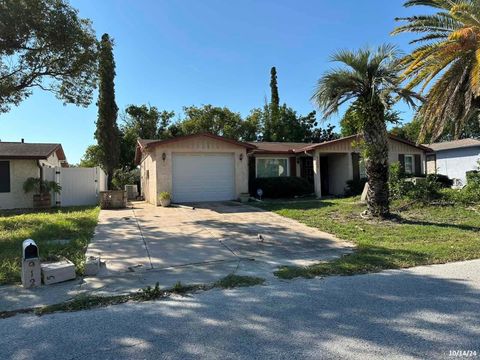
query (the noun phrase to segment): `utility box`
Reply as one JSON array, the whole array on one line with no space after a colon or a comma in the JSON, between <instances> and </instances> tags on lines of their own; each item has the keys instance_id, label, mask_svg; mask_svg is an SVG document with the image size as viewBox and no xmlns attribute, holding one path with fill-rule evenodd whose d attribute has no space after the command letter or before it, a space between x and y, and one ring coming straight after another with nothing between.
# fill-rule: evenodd
<instances>
[{"instance_id":1,"label":"utility box","mask_svg":"<svg viewBox=\"0 0 480 360\"><path fill-rule=\"evenodd\" d=\"M22 242L22 266L21 279L23 287L29 288L41 285L41 266L39 256L39 252L38 247L32 239L28 239Z\"/></svg>"},{"instance_id":2,"label":"utility box","mask_svg":"<svg viewBox=\"0 0 480 360\"><path fill-rule=\"evenodd\" d=\"M65 281L74 279L76 278L75 267L73 263L68 260L64 260L57 262L45 263L41 264L41 268L43 283L46 285L48 285Z\"/></svg>"}]
</instances>

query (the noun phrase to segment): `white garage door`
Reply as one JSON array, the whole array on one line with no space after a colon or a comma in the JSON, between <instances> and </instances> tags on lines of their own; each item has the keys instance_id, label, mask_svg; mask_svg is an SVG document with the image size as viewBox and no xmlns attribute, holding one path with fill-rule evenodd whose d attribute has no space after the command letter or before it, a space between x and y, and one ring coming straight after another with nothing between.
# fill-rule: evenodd
<instances>
[{"instance_id":1,"label":"white garage door","mask_svg":"<svg viewBox=\"0 0 480 360\"><path fill-rule=\"evenodd\" d=\"M232 154L173 154L173 171L172 175L173 189L172 200L175 202L192 202L233 200L235 196L234 187L234 158Z\"/></svg>"}]
</instances>

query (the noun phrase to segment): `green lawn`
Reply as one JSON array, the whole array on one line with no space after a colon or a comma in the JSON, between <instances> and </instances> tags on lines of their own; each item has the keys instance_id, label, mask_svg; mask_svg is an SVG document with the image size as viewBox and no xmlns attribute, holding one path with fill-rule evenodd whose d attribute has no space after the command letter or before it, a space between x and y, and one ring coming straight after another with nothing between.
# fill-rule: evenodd
<instances>
[{"instance_id":1,"label":"green lawn","mask_svg":"<svg viewBox=\"0 0 480 360\"><path fill-rule=\"evenodd\" d=\"M20 282L21 252L21 245L23 240L30 238L36 241L42 260L55 260L60 256L64 256L76 264L77 271L82 272L86 247L91 238L98 219L99 207L74 207L70 208L53 209L41 212L22 212L24 213L6 211L0 212L0 284L8 284ZM62 240L65 239L72 239L68 244L59 244L49 243L48 240Z\"/></svg>"},{"instance_id":2,"label":"green lawn","mask_svg":"<svg viewBox=\"0 0 480 360\"><path fill-rule=\"evenodd\" d=\"M335 261L319 263L308 267L282 267L275 274L280 277L291 278L300 276L309 277L320 275L347 275L378 271L384 269L412 267L418 265L441 263L480 258L480 218L479 207L451 206L432 206L410 205L405 209L401 209L404 204L392 203L393 220L379 221L363 219L360 214L366 207L358 203L358 198L347 198L318 201L294 202L273 202L255 203L260 207L299 221L308 225L333 234L342 239L351 241L357 245L356 251Z\"/></svg>"}]
</instances>

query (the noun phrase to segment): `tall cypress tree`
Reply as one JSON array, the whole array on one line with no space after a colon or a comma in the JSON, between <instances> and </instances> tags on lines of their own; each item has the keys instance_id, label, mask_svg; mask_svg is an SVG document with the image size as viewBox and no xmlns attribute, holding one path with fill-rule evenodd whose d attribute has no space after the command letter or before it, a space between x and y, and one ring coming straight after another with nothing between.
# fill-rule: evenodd
<instances>
[{"instance_id":1,"label":"tall cypress tree","mask_svg":"<svg viewBox=\"0 0 480 360\"><path fill-rule=\"evenodd\" d=\"M106 172L108 176L108 187L110 190L114 172L119 162L120 145L119 132L117 124L117 118L118 108L115 101L115 90L114 86L115 68L115 64L113 54L113 41L108 34L103 34L99 46L99 95L97 103L98 109L98 118L96 124L97 128L95 134L100 150L100 160L103 168Z\"/></svg>"},{"instance_id":2,"label":"tall cypress tree","mask_svg":"<svg viewBox=\"0 0 480 360\"><path fill-rule=\"evenodd\" d=\"M265 104L264 111L265 116L264 120L263 129L263 141L278 141L278 127L280 118L280 103L278 91L277 78L276 68L272 66L270 73L270 82L271 94L270 103Z\"/></svg>"},{"instance_id":3,"label":"tall cypress tree","mask_svg":"<svg viewBox=\"0 0 480 360\"><path fill-rule=\"evenodd\" d=\"M271 103L272 109L276 109L278 112L280 102L279 97L277 81L277 77L276 68L272 67L270 72L271 76L270 84L271 92Z\"/></svg>"}]
</instances>

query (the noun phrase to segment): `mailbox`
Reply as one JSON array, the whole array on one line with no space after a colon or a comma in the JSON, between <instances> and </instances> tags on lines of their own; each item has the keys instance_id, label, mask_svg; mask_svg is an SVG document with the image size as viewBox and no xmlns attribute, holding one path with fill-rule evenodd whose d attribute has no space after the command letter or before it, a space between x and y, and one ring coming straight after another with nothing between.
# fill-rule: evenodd
<instances>
[{"instance_id":1,"label":"mailbox","mask_svg":"<svg viewBox=\"0 0 480 360\"><path fill-rule=\"evenodd\" d=\"M32 239L28 239L23 241L22 248L22 274L21 272L22 285L26 288L34 287L41 285L41 270L38 247Z\"/></svg>"}]
</instances>

